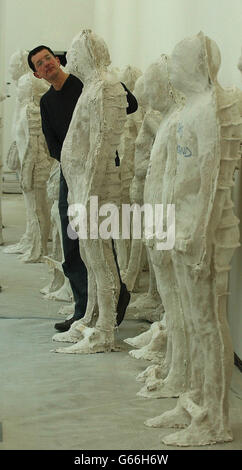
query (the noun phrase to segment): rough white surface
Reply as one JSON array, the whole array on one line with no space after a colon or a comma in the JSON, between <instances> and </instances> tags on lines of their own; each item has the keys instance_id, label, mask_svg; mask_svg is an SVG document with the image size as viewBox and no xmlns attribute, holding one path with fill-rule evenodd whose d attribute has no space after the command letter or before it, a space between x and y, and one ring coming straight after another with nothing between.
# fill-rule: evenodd
<instances>
[{"instance_id":1,"label":"rough white surface","mask_svg":"<svg viewBox=\"0 0 242 470\"><path fill-rule=\"evenodd\" d=\"M122 134L120 144L117 150L120 160L120 169L121 185L120 204L131 204L130 193L130 187L134 174L135 143L138 134L139 126L139 120L137 121L136 113L133 113L128 115L124 126L124 130ZM125 279L125 272L128 266L130 255L131 241L130 239L124 240L120 237L115 243L119 267ZM143 73L138 69L129 65L119 72L118 76L121 82L125 84L128 89L133 92L137 80ZM122 213L120 223L122 225Z\"/></svg>"},{"instance_id":2,"label":"rough white surface","mask_svg":"<svg viewBox=\"0 0 242 470\"><path fill-rule=\"evenodd\" d=\"M120 141L126 119L126 109L127 105L126 94L121 84L112 74L107 72L107 66L111 63L107 47L103 40L89 30L84 30L73 39L71 46L67 53L67 68L80 78L84 84L83 91L76 105L66 138L64 142L61 157L62 170L68 185L68 202L81 204L86 208L89 222L89 202L91 196L98 196L99 207L105 203L120 203L120 167L115 167L115 153ZM86 353L110 351L114 349L114 330L116 322L116 309L120 288L120 284L112 250L111 240L95 239L90 239L89 229L87 239L79 239L80 254L88 269L88 303L86 313L81 322L87 327L84 331L84 338L73 346L57 350L57 352L72 353Z\"/></svg>"},{"instance_id":3,"label":"rough white surface","mask_svg":"<svg viewBox=\"0 0 242 470\"><path fill-rule=\"evenodd\" d=\"M183 446L204 445L233 440L229 423L228 394L233 366L233 351L226 316L226 301L228 293L228 276L231 258L239 240L238 221L233 212L231 193L233 185L233 174L239 160L239 150L242 133L242 126L235 91L222 89L216 78L220 63L220 54L216 44L199 32L197 36L183 40L175 47L168 64L169 82L185 96L184 107L165 116L160 127L152 150L150 171L148 171L145 189L145 201L152 203L174 203L176 207L176 244L171 252L159 252L150 244L149 249L157 280L157 286L163 301L167 317L168 337L171 359L168 377L172 377L169 386L176 382L180 387L180 397L176 408L147 423L152 426L179 427L188 426L183 430L162 438L165 444Z\"/></svg>"},{"instance_id":4,"label":"rough white surface","mask_svg":"<svg viewBox=\"0 0 242 470\"><path fill-rule=\"evenodd\" d=\"M162 92L166 94L166 90L162 91L163 83L157 79L157 73L160 67L159 60L149 66L143 75L137 80L134 92L136 94L139 104L139 113L136 118L138 131L138 135L135 144L134 169L134 176L130 190L131 202L139 204L142 208L144 201L144 185L152 147L162 118L161 110L156 102L154 108L154 99L152 102L152 97L160 95ZM159 319L159 313L153 312L162 302L159 294L157 290L155 275L148 251L146 254L149 270L149 288L148 293L138 298L135 302L130 305L130 311L135 308L134 318L149 321L155 321ZM142 270L142 253L144 253L144 245L142 240L132 239L131 250L129 262L124 278L128 288L132 291L135 287L140 270Z\"/></svg>"},{"instance_id":5,"label":"rough white surface","mask_svg":"<svg viewBox=\"0 0 242 470\"><path fill-rule=\"evenodd\" d=\"M1 132L2 126L2 118L0 114L0 245L4 244L3 243L2 228L3 224L2 223L2 209L1 205L2 189L2 155L1 151L2 147L2 130ZM6 96L0 93L0 102L4 100L6 97Z\"/></svg>"},{"instance_id":6,"label":"rough white surface","mask_svg":"<svg viewBox=\"0 0 242 470\"><path fill-rule=\"evenodd\" d=\"M52 167L50 175L47 184L47 192L50 203L52 204L51 209L52 246L52 254L48 257L44 257L44 261L49 265L51 272L51 278L48 285L42 288L40 292L44 294L46 299L70 302L73 300L73 296L70 285L69 279L64 276L61 262L65 261L64 260L62 241L61 224L58 207L60 172L60 165L58 161L55 161Z\"/></svg>"},{"instance_id":7,"label":"rough white surface","mask_svg":"<svg viewBox=\"0 0 242 470\"><path fill-rule=\"evenodd\" d=\"M26 230L18 244L7 247L4 251L6 253L20 253L22 261L27 262L37 262L41 260L42 256L47 254L47 244L50 226L49 208L46 191L46 182L49 176L51 165L51 161L42 131L39 104L42 94L48 90L46 83L36 79L29 70L27 59L27 51L18 51L11 55L9 69L11 77L14 81L17 89L17 93L15 113L13 120L13 140L17 144L10 150L8 162L10 169L16 170L16 166L19 166L19 177L21 187L24 196L26 211ZM19 159L19 165L16 163L16 151Z\"/></svg>"}]
</instances>

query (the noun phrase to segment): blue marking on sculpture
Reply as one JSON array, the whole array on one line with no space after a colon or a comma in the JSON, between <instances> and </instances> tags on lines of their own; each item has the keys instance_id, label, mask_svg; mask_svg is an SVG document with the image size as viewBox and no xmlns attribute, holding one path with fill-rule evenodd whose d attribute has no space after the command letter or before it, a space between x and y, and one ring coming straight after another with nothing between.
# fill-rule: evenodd
<instances>
[{"instance_id":1,"label":"blue marking on sculpture","mask_svg":"<svg viewBox=\"0 0 242 470\"><path fill-rule=\"evenodd\" d=\"M177 133L180 134L181 137L183 135L183 131L184 127L182 123L178 123Z\"/></svg>"},{"instance_id":2,"label":"blue marking on sculpture","mask_svg":"<svg viewBox=\"0 0 242 470\"><path fill-rule=\"evenodd\" d=\"M181 145L177 145L177 150L178 154L182 155L187 158L187 157L191 157L192 155L192 151L188 148L190 147L182 147Z\"/></svg>"}]
</instances>

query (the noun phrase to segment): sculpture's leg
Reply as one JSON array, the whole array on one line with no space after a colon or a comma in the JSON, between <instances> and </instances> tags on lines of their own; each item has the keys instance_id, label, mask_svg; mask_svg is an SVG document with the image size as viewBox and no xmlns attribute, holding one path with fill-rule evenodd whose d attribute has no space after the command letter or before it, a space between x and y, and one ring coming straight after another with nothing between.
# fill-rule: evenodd
<instances>
[{"instance_id":1,"label":"sculpture's leg","mask_svg":"<svg viewBox=\"0 0 242 470\"><path fill-rule=\"evenodd\" d=\"M48 253L47 246L50 229L50 207L47 196L47 188L46 184L48 179L50 175L51 165L49 159L47 159L44 142L43 141L43 136L38 136L36 144L37 144L37 153L34 166L33 173L33 187L35 192L36 204L36 212L38 219L40 228L42 248L42 254L47 255Z\"/></svg>"},{"instance_id":2,"label":"sculpture's leg","mask_svg":"<svg viewBox=\"0 0 242 470\"><path fill-rule=\"evenodd\" d=\"M101 330L106 331L113 331L116 323L117 307L120 289L120 282L114 257L111 240L98 240L94 242L90 241L90 249L89 253L91 257L92 246L95 250L95 261L93 258L93 269L95 273L97 286L97 294L99 309L99 315L96 327Z\"/></svg>"},{"instance_id":3,"label":"sculpture's leg","mask_svg":"<svg viewBox=\"0 0 242 470\"><path fill-rule=\"evenodd\" d=\"M48 247L47 249L48 240L50 229L50 216L49 205L47 201L46 187L39 188L37 187L35 188L36 208L36 212L38 219L41 236L42 254L47 256L48 252Z\"/></svg>"},{"instance_id":4,"label":"sculpture's leg","mask_svg":"<svg viewBox=\"0 0 242 470\"><path fill-rule=\"evenodd\" d=\"M79 244L80 254L87 268L88 272L88 299L86 311L84 316L81 320L83 325L90 327L95 326L99 313L98 303L97 298L97 288L95 274L93 270L92 266L87 255L87 249L86 244L83 240L79 240Z\"/></svg>"},{"instance_id":5,"label":"sculpture's leg","mask_svg":"<svg viewBox=\"0 0 242 470\"><path fill-rule=\"evenodd\" d=\"M26 209L26 214L27 224L26 237L28 241L28 247L26 243L26 249L22 257L21 256L22 261L27 262L39 262L42 254L42 249L40 228L36 208L36 203L34 189L28 192L24 192L25 203Z\"/></svg>"},{"instance_id":6,"label":"sculpture's leg","mask_svg":"<svg viewBox=\"0 0 242 470\"><path fill-rule=\"evenodd\" d=\"M83 246L85 250L86 257L85 261L89 271L91 267L95 277L97 288L97 297L99 312L95 327L91 328L86 327L82 332L84 337L74 345L68 348L61 348L56 350L56 352L83 354L87 354L101 352L108 352L115 349L114 342L114 329L116 321L116 308L118 301L118 297L120 289L120 283L113 254L111 240L105 241L99 239L97 240L84 240L80 241L82 248L80 251L81 256L83 256ZM85 323L85 316L81 321Z\"/></svg>"},{"instance_id":7,"label":"sculpture's leg","mask_svg":"<svg viewBox=\"0 0 242 470\"><path fill-rule=\"evenodd\" d=\"M169 366L169 372L165 380L160 381L156 384L152 383L150 388L148 384L145 390L144 386L141 392L142 396L150 397L155 396L163 397L178 396L186 389L187 371L186 365L187 361L187 354L186 339L184 325L184 315L179 295L179 290L170 252L159 252L154 248L149 248L151 259L156 277L157 288L162 299L166 313L167 333L167 349L166 353L165 364Z\"/></svg>"},{"instance_id":8,"label":"sculpture's leg","mask_svg":"<svg viewBox=\"0 0 242 470\"><path fill-rule=\"evenodd\" d=\"M233 440L228 420L228 394L233 364L233 352L226 317L226 295L217 295L216 288L220 283L210 275L207 279L200 279L197 283L188 268L188 279L192 295L191 299L194 315L195 334L191 341L191 387L194 391L196 386L198 393L196 399L185 394L181 399L183 408L191 415L191 424L186 430L164 437L163 442L170 445L179 445L184 446L213 444L217 442L224 442Z\"/></svg>"},{"instance_id":9,"label":"sculpture's leg","mask_svg":"<svg viewBox=\"0 0 242 470\"><path fill-rule=\"evenodd\" d=\"M139 273L140 269L142 254L143 243L142 240L140 240L132 239L130 256L127 270L124 276L124 283L126 284L127 288L130 292L133 291L135 284L137 278Z\"/></svg>"}]
</instances>

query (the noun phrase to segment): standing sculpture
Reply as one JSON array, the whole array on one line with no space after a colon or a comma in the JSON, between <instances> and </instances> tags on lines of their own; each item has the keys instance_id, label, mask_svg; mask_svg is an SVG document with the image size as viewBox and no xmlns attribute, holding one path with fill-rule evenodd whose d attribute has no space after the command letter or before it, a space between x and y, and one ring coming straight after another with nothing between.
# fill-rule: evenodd
<instances>
[{"instance_id":1,"label":"standing sculpture","mask_svg":"<svg viewBox=\"0 0 242 470\"><path fill-rule=\"evenodd\" d=\"M160 311L160 321L154 323L147 334L143 334L133 339L129 338L125 341L139 348L129 352L132 357L152 360L158 364L149 368L138 376L138 380L145 380L146 384L138 394L147 397L176 397L184 390L185 362L184 332L183 315L178 297L178 286L170 250L156 251L156 239L150 239L146 243L156 279L156 284L159 294L160 308L164 305L165 315L162 321ZM167 65L168 57L162 54L160 60L150 66L144 76L144 83L151 111L147 114L147 122L144 128L143 145L139 152L141 165L141 169L145 166L147 175L145 184L144 203L151 203L155 214L155 204L161 204L162 184L162 178L167 162L167 144L163 142L168 135L168 126L176 120L178 109L183 106L183 99L169 82ZM150 172L153 167L153 162L156 162L156 176L151 179ZM152 306L156 300L154 296L147 296ZM142 180L138 183L142 186Z\"/></svg>"},{"instance_id":2,"label":"standing sculpture","mask_svg":"<svg viewBox=\"0 0 242 470\"><path fill-rule=\"evenodd\" d=\"M0 245L4 244L3 243L3 239L2 230L3 226L2 221L2 208L1 204L2 192L2 147L1 134L0 135ZM0 102L2 102L6 97L5 95L1 94L0 95ZM2 123L2 119L0 115L0 133L1 133Z\"/></svg>"},{"instance_id":3,"label":"standing sculpture","mask_svg":"<svg viewBox=\"0 0 242 470\"><path fill-rule=\"evenodd\" d=\"M92 216L91 206L94 198L101 210L95 215L105 215L108 210L106 204L114 203L119 204L120 196L120 178L119 167L115 166L115 153L120 141L126 119L126 109L127 105L126 94L120 82L107 71L110 59L107 47L103 40L89 30L85 30L74 38L70 49L67 53L68 70L73 71L81 80L84 84L83 92L78 101L63 146L61 160L62 170L68 185L68 198L69 208L73 204L81 204L84 209L84 216L79 221L79 231L87 226L87 237L79 237L80 254L88 270L88 303L85 316L80 320L72 325L69 332L56 334L53 339L59 341L65 341L66 336L72 336L73 329L79 336L79 341L68 348L59 348L55 352L74 353L90 353L110 351L114 349L114 330L116 325L117 307L120 289L120 283L112 247L112 240L101 236L100 229L105 220L99 225L94 222L94 229L88 229Z\"/></svg>"},{"instance_id":4,"label":"standing sculpture","mask_svg":"<svg viewBox=\"0 0 242 470\"><path fill-rule=\"evenodd\" d=\"M159 97L163 93L163 83L158 79L160 72L160 64L158 62L150 65L137 83L137 95L139 102L141 102L144 113L142 121L135 144L134 172L134 176L131 187L131 203L138 204L142 207L144 203L144 187L147 170L149 163L151 151L162 117ZM144 319L152 322L160 319L160 314L163 313L163 306L158 292L153 268L147 248L147 255L149 270L149 285L148 292L138 296L136 300L130 305L130 309L134 310L136 319ZM125 282L129 285L130 289L135 289L135 283L140 269L142 269L142 253L144 249L144 244L143 240L136 240L132 240L130 261L128 267L125 278Z\"/></svg>"},{"instance_id":5,"label":"standing sculpture","mask_svg":"<svg viewBox=\"0 0 242 470\"><path fill-rule=\"evenodd\" d=\"M160 129L160 140L156 140L154 147L160 146L160 153L152 151L151 169L146 181L145 200L155 203L175 204L176 212L176 239L175 246L168 255L172 261L178 289L174 287L174 294L171 298L172 303L177 296L177 303L184 327L184 344L173 344L173 351L183 354L185 362L184 387L186 391L180 394L177 405L174 409L146 422L147 426L162 427L179 427L184 429L164 437L163 442L169 445L191 446L211 444L233 440L229 422L229 390L233 366L233 350L226 315L230 262L235 249L239 246L238 218L234 215L231 194L233 183L233 175L240 158L239 152L242 133L242 125L235 90L223 90L217 81L217 75L220 65L220 53L216 44L201 32L197 36L185 39L176 45L168 63L169 80L172 86L184 94L186 100L183 108ZM151 253L156 273L161 258L167 255L152 248ZM163 269L167 269L167 264L163 261ZM168 289L169 279L163 289ZM172 327L177 328L173 318ZM162 297L166 308L166 299Z\"/></svg>"},{"instance_id":6,"label":"standing sculpture","mask_svg":"<svg viewBox=\"0 0 242 470\"><path fill-rule=\"evenodd\" d=\"M121 187L120 204L130 204L130 187L134 174L134 164L135 142L138 132L137 118L136 113L128 116L124 127L124 131L121 137L121 141L119 146L117 155L119 159L120 169ZM115 245L117 252L118 261L122 275L123 275L128 265L130 254L131 239L122 239L121 237L115 241ZM138 69L129 65L122 70L118 74L120 81L124 83L131 92L133 92L138 77L143 73ZM122 226L122 219L120 224Z\"/></svg>"},{"instance_id":7,"label":"standing sculpture","mask_svg":"<svg viewBox=\"0 0 242 470\"><path fill-rule=\"evenodd\" d=\"M49 205L47 199L46 186L46 182L49 176L51 165L50 158L42 131L39 104L42 94L46 92L49 87L43 82L37 81L29 70L27 59L28 53L25 51L18 51L12 55L9 66L10 74L16 85L17 91L15 114L13 121L13 140L16 144L15 150L17 151L19 162L19 173L20 185L23 192L26 212L26 230L20 241L16 244L8 247L3 251L6 253L21 253L21 259L25 262L36 262L41 261L43 255L47 255L47 247L50 225Z\"/></svg>"}]
</instances>

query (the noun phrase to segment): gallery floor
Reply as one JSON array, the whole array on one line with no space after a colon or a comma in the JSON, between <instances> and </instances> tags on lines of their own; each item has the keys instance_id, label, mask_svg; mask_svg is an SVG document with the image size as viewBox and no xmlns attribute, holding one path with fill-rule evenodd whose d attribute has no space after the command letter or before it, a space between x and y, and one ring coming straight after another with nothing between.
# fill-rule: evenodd
<instances>
[{"instance_id":1,"label":"gallery floor","mask_svg":"<svg viewBox=\"0 0 242 470\"><path fill-rule=\"evenodd\" d=\"M144 421L174 407L177 399L145 399L135 395L143 385L136 381L136 376L151 363L134 359L128 354L129 346L121 340L139 334L146 325L138 320L125 318L117 333L118 338L124 349L120 352L90 355L57 354L51 351L57 346L52 341L55 321L64 318L57 313L62 303L44 299L39 290L48 283L49 274L47 265L43 263L33 264L23 264L16 254L3 254L4 247L0 247L0 282L2 289L0 296L0 348L1 354L0 377L0 450L65 450L156 450L175 449L162 444L161 437L173 431L166 429L152 429L145 426ZM18 194L5 194L2 200L5 246L18 242L25 229L25 213L22 196ZM230 443L206 446L201 449L219 450L242 449L242 374L235 366L230 393L230 413L234 440Z\"/></svg>"}]
</instances>

